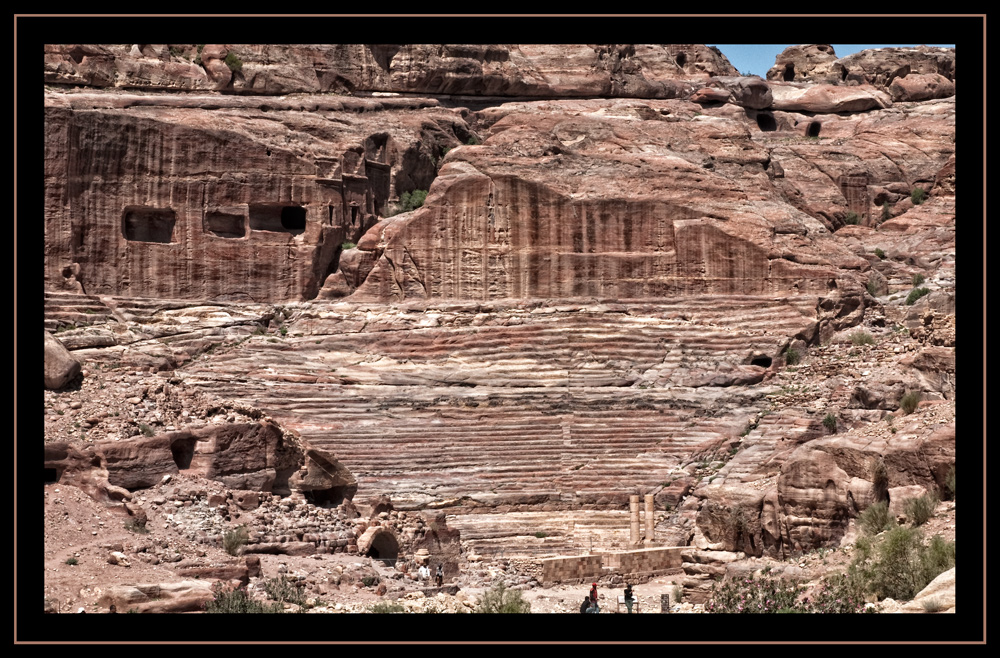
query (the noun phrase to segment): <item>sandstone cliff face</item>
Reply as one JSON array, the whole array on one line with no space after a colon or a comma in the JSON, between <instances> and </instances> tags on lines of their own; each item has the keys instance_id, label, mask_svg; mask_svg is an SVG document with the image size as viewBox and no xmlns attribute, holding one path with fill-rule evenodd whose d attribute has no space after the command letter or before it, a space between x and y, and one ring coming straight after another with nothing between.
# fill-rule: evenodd
<instances>
[{"instance_id":1,"label":"sandstone cliff face","mask_svg":"<svg viewBox=\"0 0 1000 658\"><path fill-rule=\"evenodd\" d=\"M691 88L680 79L737 74L735 69L718 50L697 44L653 45L622 45L402 44L272 45L262 44L190 45L70 45L45 46L45 79L47 83L137 89L215 90L257 95L329 92L388 92L555 97L576 96L675 98Z\"/></svg>"},{"instance_id":2,"label":"sandstone cliff face","mask_svg":"<svg viewBox=\"0 0 1000 658\"><path fill-rule=\"evenodd\" d=\"M50 46L45 57L48 83L90 85L91 91L47 90L45 178L47 323L90 368L162 370L266 413L340 459L355 481L318 457L298 471L285 463L281 482L297 490L390 495L397 509L447 508L462 528L477 527L476 514L615 510L637 486L670 503L670 536L701 549L782 555L843 542L867 503L871 480L864 464L883 455L899 494L938 488L954 457L955 102L948 53L906 53L837 80L842 62L818 46L787 55L811 59L811 74L786 81L740 77L716 52L701 46L204 46ZM277 467L235 461L224 469L250 488L275 486ZM331 90L477 96L476 110L445 107L455 99L332 95ZM924 409L888 429L903 392L925 395ZM430 190L421 208L393 215L403 192ZM168 443L201 437L186 433L145 447L169 471ZM919 274L933 291L912 305L905 302ZM830 437L822 422L826 412L838 416L845 437ZM852 347L850 333L862 326L877 344ZM138 94L136 89L194 90L198 93ZM238 72L224 62L231 51L243 62ZM203 66L176 61L199 53Z\"/></svg>"}]
</instances>

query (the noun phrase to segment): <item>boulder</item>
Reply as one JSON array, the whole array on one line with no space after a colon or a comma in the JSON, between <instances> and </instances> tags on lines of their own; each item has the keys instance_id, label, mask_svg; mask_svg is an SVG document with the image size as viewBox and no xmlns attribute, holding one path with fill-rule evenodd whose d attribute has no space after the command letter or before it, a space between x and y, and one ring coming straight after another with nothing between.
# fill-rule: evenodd
<instances>
[{"instance_id":1,"label":"boulder","mask_svg":"<svg viewBox=\"0 0 1000 658\"><path fill-rule=\"evenodd\" d=\"M214 599L211 581L192 579L167 583L127 585L117 585L108 587L98 601L99 606L106 608L113 604L119 612L126 613L133 609L140 613L167 613L194 612L203 610L205 605Z\"/></svg>"},{"instance_id":2,"label":"boulder","mask_svg":"<svg viewBox=\"0 0 1000 658\"><path fill-rule=\"evenodd\" d=\"M919 101L949 97L955 95L955 83L936 72L931 74L912 74L902 77L895 77L886 90L894 102Z\"/></svg>"},{"instance_id":3,"label":"boulder","mask_svg":"<svg viewBox=\"0 0 1000 658\"><path fill-rule=\"evenodd\" d=\"M77 377L81 371L81 365L69 352L58 339L45 330L44 347L44 382L47 389L55 390L62 389Z\"/></svg>"}]
</instances>

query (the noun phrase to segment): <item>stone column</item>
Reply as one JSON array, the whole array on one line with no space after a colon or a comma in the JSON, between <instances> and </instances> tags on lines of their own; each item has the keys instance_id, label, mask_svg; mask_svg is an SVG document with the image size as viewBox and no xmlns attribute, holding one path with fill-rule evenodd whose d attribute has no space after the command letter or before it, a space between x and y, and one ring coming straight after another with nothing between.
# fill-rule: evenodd
<instances>
[{"instance_id":1,"label":"stone column","mask_svg":"<svg viewBox=\"0 0 1000 658\"><path fill-rule=\"evenodd\" d=\"M640 508L639 503L639 495L630 495L629 501L630 511L630 544L634 546L640 542L640 529L639 512Z\"/></svg>"},{"instance_id":2,"label":"stone column","mask_svg":"<svg viewBox=\"0 0 1000 658\"><path fill-rule=\"evenodd\" d=\"M654 527L655 523L654 514L654 498L653 494L645 494L645 545L650 546L654 543Z\"/></svg>"}]
</instances>

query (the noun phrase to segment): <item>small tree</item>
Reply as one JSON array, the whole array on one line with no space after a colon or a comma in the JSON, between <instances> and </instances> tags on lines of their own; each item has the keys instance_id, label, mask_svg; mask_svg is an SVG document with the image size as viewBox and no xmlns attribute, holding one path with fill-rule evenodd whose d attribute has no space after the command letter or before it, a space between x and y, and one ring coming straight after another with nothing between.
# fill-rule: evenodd
<instances>
[{"instance_id":1,"label":"small tree","mask_svg":"<svg viewBox=\"0 0 1000 658\"><path fill-rule=\"evenodd\" d=\"M235 529L225 532L223 536L223 548L229 555L236 556L240 555L243 547L249 540L249 535L245 526L241 525Z\"/></svg>"},{"instance_id":2,"label":"small tree","mask_svg":"<svg viewBox=\"0 0 1000 658\"><path fill-rule=\"evenodd\" d=\"M801 359L801 355L799 351L794 348L790 347L786 350L785 356L785 360L787 365L795 365L799 363Z\"/></svg>"},{"instance_id":3,"label":"small tree","mask_svg":"<svg viewBox=\"0 0 1000 658\"><path fill-rule=\"evenodd\" d=\"M924 525L933 515L938 502L937 496L931 492L922 496L908 499L904 504L904 510L909 521L915 526Z\"/></svg>"},{"instance_id":4,"label":"small tree","mask_svg":"<svg viewBox=\"0 0 1000 658\"><path fill-rule=\"evenodd\" d=\"M874 536L886 530L890 529L896 525L895 518L889 510L887 502L877 502L865 509L858 517L858 524L864 534Z\"/></svg>"},{"instance_id":5,"label":"small tree","mask_svg":"<svg viewBox=\"0 0 1000 658\"><path fill-rule=\"evenodd\" d=\"M474 612L478 613L495 614L499 613L506 614L523 614L530 613L531 609L530 602L524 599L521 591L507 588L501 579L496 579L490 589L484 592L478 602Z\"/></svg>"},{"instance_id":6,"label":"small tree","mask_svg":"<svg viewBox=\"0 0 1000 658\"><path fill-rule=\"evenodd\" d=\"M242 69L243 62L235 53L230 51L227 54L224 61L230 70L235 73L240 72Z\"/></svg>"},{"instance_id":7,"label":"small tree","mask_svg":"<svg viewBox=\"0 0 1000 658\"><path fill-rule=\"evenodd\" d=\"M836 433L837 425L837 419L835 415L831 412L826 414L822 421L824 426L831 432Z\"/></svg>"},{"instance_id":8,"label":"small tree","mask_svg":"<svg viewBox=\"0 0 1000 658\"><path fill-rule=\"evenodd\" d=\"M916 391L911 391L904 394L900 400L899 405L901 410L907 415L916 410L920 400L920 394Z\"/></svg>"},{"instance_id":9,"label":"small tree","mask_svg":"<svg viewBox=\"0 0 1000 658\"><path fill-rule=\"evenodd\" d=\"M919 205L923 203L927 196L927 194L925 190L919 187L917 187L912 190L911 195L911 200L914 205Z\"/></svg>"},{"instance_id":10,"label":"small tree","mask_svg":"<svg viewBox=\"0 0 1000 658\"><path fill-rule=\"evenodd\" d=\"M270 604L255 600L251 598L244 587L231 588L219 581L212 586L213 600L205 603L205 613L240 614L278 614L283 613L283 606L279 601Z\"/></svg>"}]
</instances>

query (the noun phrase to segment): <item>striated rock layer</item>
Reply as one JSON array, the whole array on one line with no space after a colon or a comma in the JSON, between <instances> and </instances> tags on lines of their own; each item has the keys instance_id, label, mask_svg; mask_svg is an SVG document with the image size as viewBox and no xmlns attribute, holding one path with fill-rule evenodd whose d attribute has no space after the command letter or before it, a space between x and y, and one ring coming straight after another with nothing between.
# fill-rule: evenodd
<instances>
[{"instance_id":1,"label":"striated rock layer","mask_svg":"<svg viewBox=\"0 0 1000 658\"><path fill-rule=\"evenodd\" d=\"M857 515L873 500L872 462L883 459L895 511L906 498L942 488L954 458L955 99L947 93L954 68L920 69L839 80L745 78L702 46L204 46L200 65L174 61L193 47L50 46L45 77L53 84L109 88L106 93L49 89L46 93L45 242L46 324L75 357L96 368L170 371L185 384L261 410L314 446L295 473L283 462L279 489L353 495L355 485L326 454L335 454L363 497L387 495L398 510L443 510L486 551L508 536L530 554L586 547L571 518L582 511L608 513L588 531L601 542L620 542L623 531L609 527L635 491L655 493L661 531L698 561L708 552L784 555L848 541ZM235 486L273 490L279 467L211 449L202 430L176 430L107 451L150 456L148 482L200 445L195 465L220 464ZM493 535L482 518L511 512L556 514L550 526L567 535L549 543L498 521ZM444 99L336 96L330 90L477 95L477 110L445 107ZM805 48L817 76L838 75L832 52ZM903 394L917 390L924 401L911 415L900 411ZM389 551L388 539L373 531L364 541ZM135 92L136 88L198 90L168 95ZM439 549L450 537L441 529L426 541ZM403 203L426 189L422 206ZM60 447L56 460L78 455Z\"/></svg>"}]
</instances>

